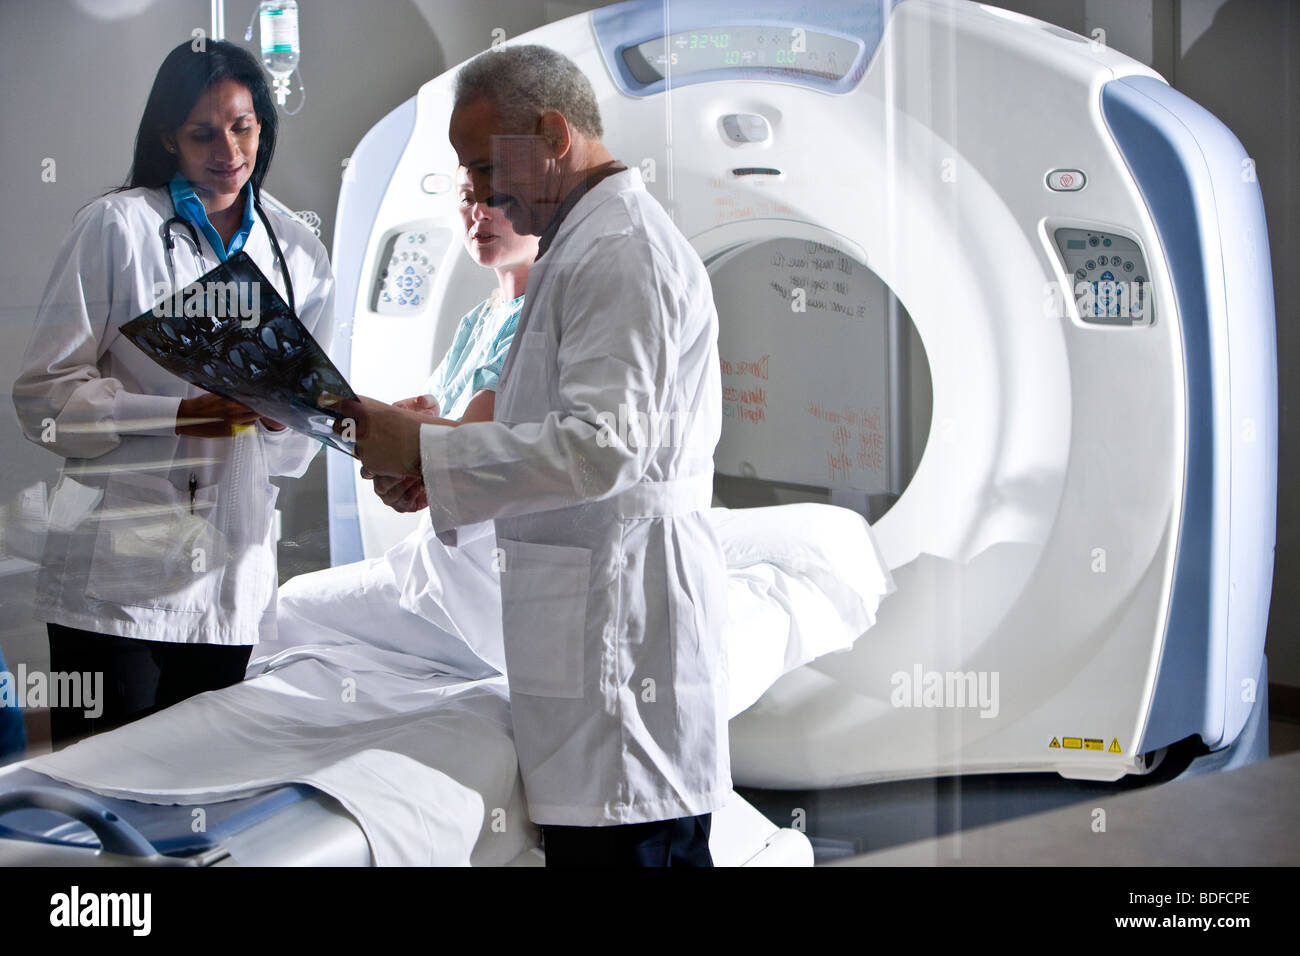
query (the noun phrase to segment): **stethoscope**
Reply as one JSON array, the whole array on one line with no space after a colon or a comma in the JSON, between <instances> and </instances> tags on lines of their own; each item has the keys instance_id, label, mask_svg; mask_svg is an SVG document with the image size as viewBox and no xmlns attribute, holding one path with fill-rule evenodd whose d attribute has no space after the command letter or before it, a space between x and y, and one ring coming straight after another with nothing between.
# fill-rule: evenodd
<instances>
[{"instance_id":1,"label":"stethoscope","mask_svg":"<svg viewBox=\"0 0 1300 956\"><path fill-rule=\"evenodd\" d=\"M193 247L193 252L202 272L201 264L201 248L197 231L192 223L177 213L173 203L173 216L164 222L160 231L172 288L176 289L176 276L173 251L175 240L173 226L178 224L184 228L188 234ZM254 198L254 208L264 224L285 282L288 304L291 311L296 315L296 306L294 288L283 252L269 219L259 199Z\"/></svg>"}]
</instances>

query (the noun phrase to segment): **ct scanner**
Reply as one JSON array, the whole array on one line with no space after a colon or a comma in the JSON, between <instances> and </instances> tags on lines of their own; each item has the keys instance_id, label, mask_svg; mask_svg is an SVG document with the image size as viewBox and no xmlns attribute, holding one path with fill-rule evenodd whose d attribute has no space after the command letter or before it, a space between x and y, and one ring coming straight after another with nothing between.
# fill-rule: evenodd
<instances>
[{"instance_id":1,"label":"ct scanner","mask_svg":"<svg viewBox=\"0 0 1300 956\"><path fill-rule=\"evenodd\" d=\"M1250 159L1226 127L1143 65L1100 44L1033 19L965 0L792 4L785 0L634 0L554 23L516 39L548 45L573 58L595 85L612 154L635 166L710 267L719 312L728 416L717 456L717 501L730 507L812 499L853 507L870 518L899 588L854 648L791 672L731 725L734 780L757 787L823 787L960 774L1042 770L1093 781L1147 773L1180 741L1206 752L1260 746L1266 667L1263 650L1274 555L1277 408L1274 309L1263 204ZM462 314L488 292L491 277L462 253L455 218L455 156L446 139L455 70L434 79L372 129L349 160L338 210L334 249L342 332L336 360L358 392L392 400L418 392ZM387 512L343 456L329 456L332 563L378 555L409 530L409 518Z\"/></svg>"},{"instance_id":2,"label":"ct scanner","mask_svg":"<svg viewBox=\"0 0 1300 956\"><path fill-rule=\"evenodd\" d=\"M915 817L919 800L890 787L945 777L974 781L1016 772L1018 813L1035 808L1033 779L1098 781L1213 769L1267 755L1265 632L1275 544L1277 396L1274 315L1262 201L1249 158L1222 124L1137 62L1067 31L967 0L892 0L855 4L634 0L540 28L518 40L550 45L574 59L595 85L612 154L635 166L709 266L718 310L726 419L715 458L717 502L732 508L818 499L866 514L897 586L854 647L790 671L730 724L734 782L766 791L874 785L851 795L855 813ZM446 140L455 71L432 80L363 138L345 171L333 246L341 330L334 359L358 392L392 400L419 392L462 314L488 293L492 277L461 252L453 188L456 158ZM312 786L284 786L214 805L212 833L192 834L190 800L91 798L48 754L0 772L0 863L365 863L378 860L357 819ZM409 531L411 518L385 510L348 457L328 455L332 563L376 556ZM733 866L810 863L810 840L734 794L714 822L714 859ZM139 771L106 758L150 731L189 746L172 723L203 721L230 703L206 695L62 753L130 778ZM538 865L525 839L501 859ZM502 747L468 750L474 768Z\"/></svg>"}]
</instances>

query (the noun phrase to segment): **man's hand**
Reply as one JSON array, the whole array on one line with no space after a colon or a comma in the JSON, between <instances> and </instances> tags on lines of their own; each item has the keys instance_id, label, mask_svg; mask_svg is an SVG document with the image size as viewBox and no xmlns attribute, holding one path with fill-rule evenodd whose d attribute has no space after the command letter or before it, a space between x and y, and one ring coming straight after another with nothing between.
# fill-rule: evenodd
<instances>
[{"instance_id":1,"label":"man's hand","mask_svg":"<svg viewBox=\"0 0 1300 956\"><path fill-rule=\"evenodd\" d=\"M396 477L421 477L419 432L421 424L433 420L427 414L393 406L367 397L360 397L355 401L332 396L322 396L320 405L331 409L338 417L333 428L340 436L355 438L356 454L366 471L375 476Z\"/></svg>"}]
</instances>

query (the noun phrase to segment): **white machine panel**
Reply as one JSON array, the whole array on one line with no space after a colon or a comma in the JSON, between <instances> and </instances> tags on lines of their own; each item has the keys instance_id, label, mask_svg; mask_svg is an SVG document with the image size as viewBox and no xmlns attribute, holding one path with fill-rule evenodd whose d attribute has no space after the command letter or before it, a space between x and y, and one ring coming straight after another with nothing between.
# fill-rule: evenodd
<instances>
[{"instance_id":1,"label":"white machine panel","mask_svg":"<svg viewBox=\"0 0 1300 956\"><path fill-rule=\"evenodd\" d=\"M451 232L445 228L427 228L396 232L383 243L383 252L379 258L380 266L376 277L373 307L376 312L386 315L416 316L425 312L430 301L435 273L452 240Z\"/></svg>"},{"instance_id":2,"label":"white machine panel","mask_svg":"<svg viewBox=\"0 0 1300 956\"><path fill-rule=\"evenodd\" d=\"M1101 325L1150 326L1154 320L1154 307L1145 291L1149 273L1145 257L1137 242L1116 234L1076 228L1059 228L1054 237L1073 286L1073 294L1081 321Z\"/></svg>"}]
</instances>

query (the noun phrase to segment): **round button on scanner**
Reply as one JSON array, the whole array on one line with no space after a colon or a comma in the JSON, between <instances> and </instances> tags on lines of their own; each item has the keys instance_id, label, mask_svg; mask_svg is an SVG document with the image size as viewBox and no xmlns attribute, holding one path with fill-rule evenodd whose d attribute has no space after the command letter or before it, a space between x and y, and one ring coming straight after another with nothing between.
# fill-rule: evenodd
<instances>
[{"instance_id":1,"label":"round button on scanner","mask_svg":"<svg viewBox=\"0 0 1300 956\"><path fill-rule=\"evenodd\" d=\"M735 145L764 143L770 140L772 136L771 125L765 117L752 113L734 113L723 116L720 121L721 128L727 141Z\"/></svg>"},{"instance_id":2,"label":"round button on scanner","mask_svg":"<svg viewBox=\"0 0 1300 956\"><path fill-rule=\"evenodd\" d=\"M452 184L451 177L443 173L431 173L425 175L421 181L421 186L422 190L429 194L436 195L444 193L450 189Z\"/></svg>"},{"instance_id":3,"label":"round button on scanner","mask_svg":"<svg viewBox=\"0 0 1300 956\"><path fill-rule=\"evenodd\" d=\"M1085 187L1087 180L1085 173L1077 169L1056 169L1049 172L1046 177L1046 183L1049 189L1060 192L1071 191L1079 191Z\"/></svg>"}]
</instances>

